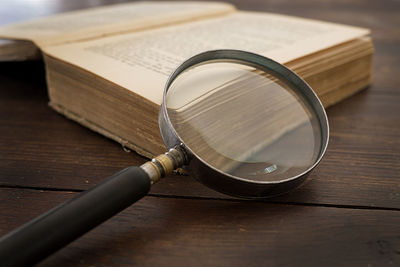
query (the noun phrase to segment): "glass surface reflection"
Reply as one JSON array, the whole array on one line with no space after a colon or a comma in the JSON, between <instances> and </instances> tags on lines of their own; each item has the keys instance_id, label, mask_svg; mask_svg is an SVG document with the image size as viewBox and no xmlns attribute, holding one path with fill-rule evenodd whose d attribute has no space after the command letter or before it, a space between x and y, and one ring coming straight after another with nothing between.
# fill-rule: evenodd
<instances>
[{"instance_id":1,"label":"glass surface reflection","mask_svg":"<svg viewBox=\"0 0 400 267\"><path fill-rule=\"evenodd\" d=\"M258 181L273 181L295 176L302 173L315 163L321 151L321 128L315 113L304 97L295 89L290 87L271 74L237 63L209 63L190 68L179 75L169 88L166 98L167 111L172 124L180 138L191 151L214 168L237 177Z\"/></svg>"}]
</instances>

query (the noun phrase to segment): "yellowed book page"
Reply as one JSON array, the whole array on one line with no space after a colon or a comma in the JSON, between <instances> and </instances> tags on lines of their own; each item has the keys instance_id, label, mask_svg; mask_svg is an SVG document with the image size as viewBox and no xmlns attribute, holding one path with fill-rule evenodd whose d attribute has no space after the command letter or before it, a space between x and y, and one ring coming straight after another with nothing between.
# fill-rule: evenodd
<instances>
[{"instance_id":1,"label":"yellowed book page","mask_svg":"<svg viewBox=\"0 0 400 267\"><path fill-rule=\"evenodd\" d=\"M31 40L36 43L39 47L82 40L86 40L120 33L140 30L204 18L216 16L234 11L236 9L232 5L218 2L198 2L194 1L184 2L179 2L169 1L167 2L141 2L121 4L106 6L65 13L10 25L7 25L0 28L0 38L23 40Z\"/></svg>"},{"instance_id":2,"label":"yellowed book page","mask_svg":"<svg viewBox=\"0 0 400 267\"><path fill-rule=\"evenodd\" d=\"M44 51L51 56L56 57L83 68L132 91L144 97L157 104L161 103L164 84L171 73L183 60L205 50L220 49L240 49L262 54L283 63L332 46L363 36L370 32L366 29L273 14L249 12L237 12L221 17L141 32L105 38L92 41L53 47L47 47Z\"/></svg>"}]
</instances>

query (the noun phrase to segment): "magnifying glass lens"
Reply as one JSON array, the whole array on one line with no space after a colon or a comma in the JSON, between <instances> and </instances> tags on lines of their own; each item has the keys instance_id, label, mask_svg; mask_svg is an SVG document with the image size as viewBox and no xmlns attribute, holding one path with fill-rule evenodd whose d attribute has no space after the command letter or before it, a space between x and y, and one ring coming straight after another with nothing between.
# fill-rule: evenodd
<instances>
[{"instance_id":1,"label":"magnifying glass lens","mask_svg":"<svg viewBox=\"0 0 400 267\"><path fill-rule=\"evenodd\" d=\"M169 118L177 134L190 152L210 166L224 173L244 179L256 181L277 181L302 174L317 161L322 149L321 136L321 126L314 110L300 91L272 73L239 63L211 61L188 68L173 81L166 94L166 105Z\"/></svg>"}]
</instances>

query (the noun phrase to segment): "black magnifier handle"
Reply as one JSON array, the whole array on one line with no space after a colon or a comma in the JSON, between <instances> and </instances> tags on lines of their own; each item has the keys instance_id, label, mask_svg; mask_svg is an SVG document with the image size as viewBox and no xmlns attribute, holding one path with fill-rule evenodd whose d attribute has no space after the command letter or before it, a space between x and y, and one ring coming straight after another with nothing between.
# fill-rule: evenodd
<instances>
[{"instance_id":1,"label":"black magnifier handle","mask_svg":"<svg viewBox=\"0 0 400 267\"><path fill-rule=\"evenodd\" d=\"M139 167L129 167L115 174L93 188L64 203L59 205L22 226L4 236L0 240L0 264L2 267L11 266L31 266L45 258L103 222L129 206L147 194L150 189L151 184L159 180L163 176L168 174L180 164L183 164L184 157L181 150L172 149L165 154L161 155Z\"/></svg>"},{"instance_id":2,"label":"black magnifier handle","mask_svg":"<svg viewBox=\"0 0 400 267\"><path fill-rule=\"evenodd\" d=\"M151 186L149 176L139 167L129 167L110 177L100 184L89 190L41 215L19 228L11 232L0 239L0 256L1 266L30 266L38 262L74 240L135 202L147 194Z\"/></svg>"}]
</instances>

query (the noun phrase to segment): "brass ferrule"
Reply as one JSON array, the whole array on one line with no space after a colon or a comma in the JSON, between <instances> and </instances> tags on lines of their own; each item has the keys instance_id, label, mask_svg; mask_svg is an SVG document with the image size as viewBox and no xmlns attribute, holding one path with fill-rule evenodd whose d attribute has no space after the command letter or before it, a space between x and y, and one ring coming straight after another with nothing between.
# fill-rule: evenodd
<instances>
[{"instance_id":1,"label":"brass ferrule","mask_svg":"<svg viewBox=\"0 0 400 267\"><path fill-rule=\"evenodd\" d=\"M185 153L181 149L177 148L172 148L164 154L161 154L149 161L140 166L148 175L151 181L151 184L153 184L160 180L163 177L172 173L172 171L186 163L187 159Z\"/></svg>"}]
</instances>

